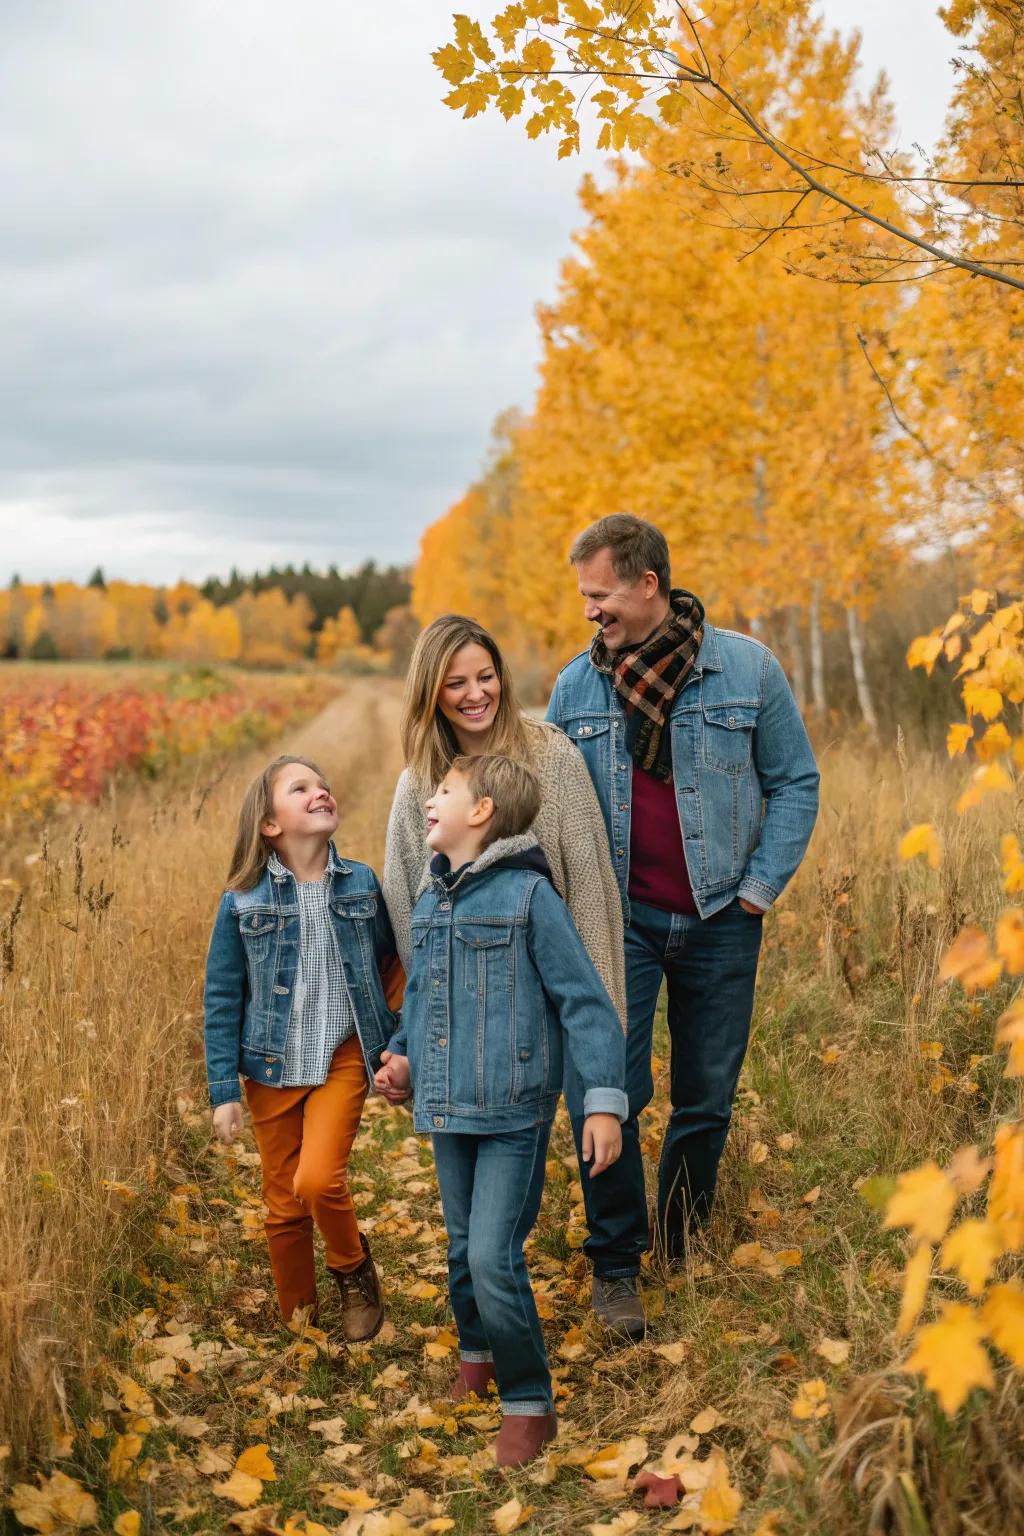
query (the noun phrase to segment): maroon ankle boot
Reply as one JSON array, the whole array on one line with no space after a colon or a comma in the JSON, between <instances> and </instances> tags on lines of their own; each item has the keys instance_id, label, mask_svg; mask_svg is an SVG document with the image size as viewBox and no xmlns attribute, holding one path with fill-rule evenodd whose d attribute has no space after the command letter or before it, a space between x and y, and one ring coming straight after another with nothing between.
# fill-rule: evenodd
<instances>
[{"instance_id":1,"label":"maroon ankle boot","mask_svg":"<svg viewBox=\"0 0 1024 1536\"><path fill-rule=\"evenodd\" d=\"M459 1372L452 1390L451 1397L453 1401L461 1401L474 1392L482 1401L489 1396L489 1384L496 1379L493 1361L469 1361L461 1360Z\"/></svg>"},{"instance_id":2,"label":"maroon ankle boot","mask_svg":"<svg viewBox=\"0 0 1024 1536\"><path fill-rule=\"evenodd\" d=\"M497 1465L501 1467L516 1467L524 1465L538 1455L545 1444L556 1437L558 1426L556 1413L537 1415L506 1415L503 1419L494 1447Z\"/></svg>"}]
</instances>

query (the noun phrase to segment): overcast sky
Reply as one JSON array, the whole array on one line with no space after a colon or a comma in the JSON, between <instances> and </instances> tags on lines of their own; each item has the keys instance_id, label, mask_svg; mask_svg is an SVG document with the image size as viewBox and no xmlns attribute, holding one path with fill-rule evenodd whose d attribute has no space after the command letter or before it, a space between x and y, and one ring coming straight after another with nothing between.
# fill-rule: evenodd
<instances>
[{"instance_id":1,"label":"overcast sky","mask_svg":"<svg viewBox=\"0 0 1024 1536\"><path fill-rule=\"evenodd\" d=\"M555 161L553 141L528 142L521 127L490 117L467 124L439 103L443 87L428 55L447 38L449 5L435 0L161 0L4 0L0 12L0 335L0 579L84 578L98 562L109 574L161 582L307 560L316 565L412 559L421 533L478 472L493 417L508 404L530 404L538 352L534 304L551 293L577 217L575 186L588 161ZM934 141L943 124L953 49L930 0L819 0L822 13L839 28L861 27L866 74L888 66L905 144Z\"/></svg>"}]
</instances>

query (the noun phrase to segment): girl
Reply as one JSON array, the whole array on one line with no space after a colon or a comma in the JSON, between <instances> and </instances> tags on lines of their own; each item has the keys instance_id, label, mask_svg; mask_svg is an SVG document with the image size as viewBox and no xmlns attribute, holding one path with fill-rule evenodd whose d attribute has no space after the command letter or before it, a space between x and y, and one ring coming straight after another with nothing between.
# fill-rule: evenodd
<instances>
[{"instance_id":1,"label":"girl","mask_svg":"<svg viewBox=\"0 0 1024 1536\"><path fill-rule=\"evenodd\" d=\"M396 1022L386 1002L382 975L393 976L396 945L375 874L364 864L341 860L331 839L338 826L338 807L320 770L307 758L284 756L273 760L248 788L240 811L234 852L209 947L204 997L206 1062L215 1133L226 1144L242 1129L240 1073L261 1158L269 1254L282 1316L287 1323L298 1308L315 1320L317 1307L312 1221L324 1238L327 1266L341 1292L343 1334L349 1343L370 1339L383 1324L380 1282L365 1239L358 1230L346 1169L369 1085Z\"/></svg>"},{"instance_id":2,"label":"girl","mask_svg":"<svg viewBox=\"0 0 1024 1536\"><path fill-rule=\"evenodd\" d=\"M413 906L429 882L424 846L424 804L459 755L503 754L533 769L541 783L541 807L533 831L586 948L625 1026L626 1012L622 908L599 803L581 754L560 730L521 714L510 674L494 637L473 619L451 614L436 619L419 635L406 681L400 735L407 765L398 782L388 824L383 887L403 965L408 969Z\"/></svg>"}]
</instances>

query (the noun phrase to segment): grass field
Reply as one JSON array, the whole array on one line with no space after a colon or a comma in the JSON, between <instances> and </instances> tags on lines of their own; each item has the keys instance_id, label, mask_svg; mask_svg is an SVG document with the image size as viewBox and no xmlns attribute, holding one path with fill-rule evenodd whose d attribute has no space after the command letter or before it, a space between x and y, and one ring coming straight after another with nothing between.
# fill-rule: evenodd
<instances>
[{"instance_id":1,"label":"grass field","mask_svg":"<svg viewBox=\"0 0 1024 1536\"><path fill-rule=\"evenodd\" d=\"M6 1090L0 1110L0 1407L10 1529L214 1532L538 1532L696 1530L990 1536L1022 1529L1022 1391L1011 1376L949 1422L901 1366L893 1331L904 1241L882 1227L877 1194L887 1175L987 1136L1014 1093L990 1050L1003 990L972 1004L937 980L938 959L966 916L990 921L998 904L995 824L951 817L956 768L850 737L820 744L825 804L808 860L784 902L768 919L755 1025L713 1223L684 1275L644 1275L652 1335L642 1347L618 1348L590 1324L578 1181L565 1125L557 1130L531 1265L558 1385L561 1435L541 1466L498 1478L486 1453L498 1420L489 1404L454 1413L444 1395L456 1365L444 1295L444 1237L427 1146L413 1138L407 1113L370 1105L352 1166L358 1205L384 1277L390 1323L369 1348L346 1350L331 1342L331 1299L323 1333L294 1338L278 1328L260 1225L259 1167L250 1139L228 1151L212 1146L201 1080L201 966L242 786L279 743L237 753L220 779L186 770L150 784L121 785L41 840L25 823L13 825L0 858L0 1054ZM353 681L312 722L288 731L279 745L321 760L340 796L343 849L380 867L386 814L399 765L396 684ZM693 1510L646 1510L625 1479L681 1432L722 1497ZM908 823L930 819L945 831L942 870L898 864L895 844ZM654 1161L666 1102L666 1062L645 1139ZM825 1383L809 1419L791 1413L804 1382Z\"/></svg>"}]
</instances>

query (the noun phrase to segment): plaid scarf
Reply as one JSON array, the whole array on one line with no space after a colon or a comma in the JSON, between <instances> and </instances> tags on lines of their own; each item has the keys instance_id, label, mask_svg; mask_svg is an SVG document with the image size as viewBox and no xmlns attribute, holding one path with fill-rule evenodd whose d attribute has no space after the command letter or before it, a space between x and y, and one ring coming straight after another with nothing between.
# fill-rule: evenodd
<instances>
[{"instance_id":1,"label":"plaid scarf","mask_svg":"<svg viewBox=\"0 0 1024 1536\"><path fill-rule=\"evenodd\" d=\"M703 636L704 606L693 594L683 589L673 589L670 595L671 613L661 626L639 646L619 652L609 652L599 631L590 648L590 661L598 671L611 676L612 685L623 701L627 716L627 742L634 764L665 781L672 776L671 735L665 728L675 698L692 670Z\"/></svg>"}]
</instances>

